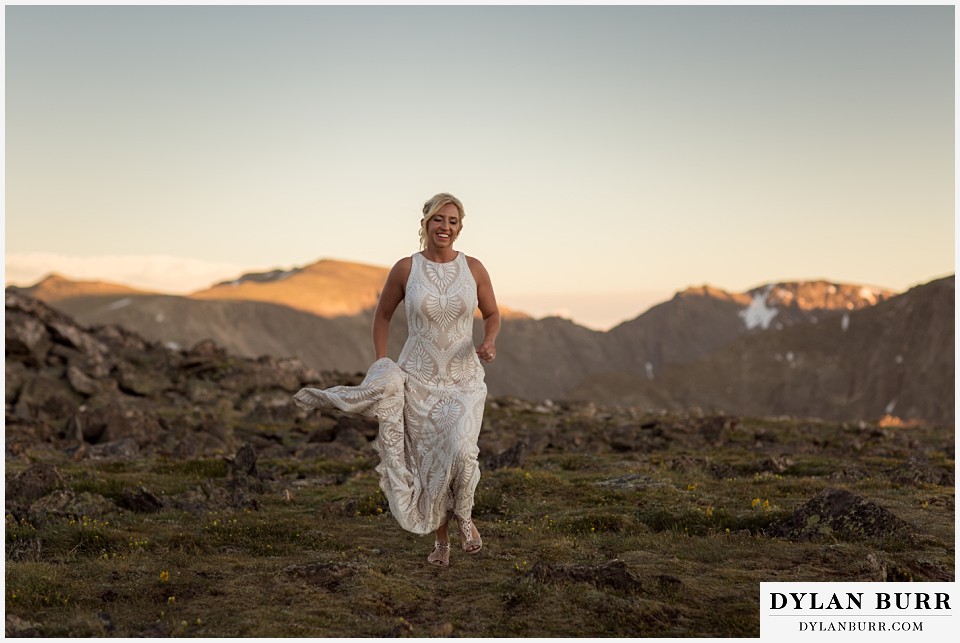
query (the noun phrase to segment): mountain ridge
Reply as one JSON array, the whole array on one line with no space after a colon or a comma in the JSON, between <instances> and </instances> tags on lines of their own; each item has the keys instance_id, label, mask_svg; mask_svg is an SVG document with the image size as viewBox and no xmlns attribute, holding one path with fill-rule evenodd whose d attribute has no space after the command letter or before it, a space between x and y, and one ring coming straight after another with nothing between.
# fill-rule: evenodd
<instances>
[{"instance_id":1,"label":"mountain ridge","mask_svg":"<svg viewBox=\"0 0 960 643\"><path fill-rule=\"evenodd\" d=\"M56 272L52 272L45 275L33 285L25 287L11 286L16 290L29 293L30 295L42 300L55 300L80 296L125 294L161 294L156 292L136 288L120 283L101 280L83 280L73 279Z\"/></svg>"},{"instance_id":2,"label":"mountain ridge","mask_svg":"<svg viewBox=\"0 0 960 643\"><path fill-rule=\"evenodd\" d=\"M338 260L322 259L306 266L285 271L278 269L263 273L247 273L236 279L222 282L187 295L190 299L207 300L256 301L285 305L292 308L324 317L345 316L355 315L376 306L380 291L389 271L387 268ZM323 293L323 297L318 297L316 293Z\"/></svg>"},{"instance_id":3,"label":"mountain ridge","mask_svg":"<svg viewBox=\"0 0 960 643\"><path fill-rule=\"evenodd\" d=\"M208 300L245 301L260 301L285 305L321 316L353 315L374 307L390 268L339 259L322 258L304 266L247 272L234 279L224 280L186 294L179 294L135 288L116 282L74 279L52 272L30 286L6 286L48 302L55 302L65 298L113 294L117 292ZM764 289L776 288L767 299L789 305L781 293L809 292L819 286L828 291L832 288L845 293L854 290L871 292L882 300L897 293L893 289L818 279L767 282L740 293L727 290L711 284L688 286L675 292L673 299L701 295L743 303ZM503 315L541 320L553 315L537 318L500 302ZM626 324L665 302L661 302L611 327L607 332ZM803 310L826 307L805 305L799 308ZM324 298L316 298L317 289L324 290Z\"/></svg>"},{"instance_id":4,"label":"mountain ridge","mask_svg":"<svg viewBox=\"0 0 960 643\"><path fill-rule=\"evenodd\" d=\"M675 361L653 375L613 372L589 376L569 393L571 399L618 405L657 406L666 410L699 406L708 409L734 409L741 414L807 415L829 420L856 417L872 421L892 414L904 419L918 418L948 425L954 423L954 275L913 287L905 293L870 306L815 323L798 324L773 332L741 335L709 355L687 362Z\"/></svg>"},{"instance_id":5,"label":"mountain ridge","mask_svg":"<svg viewBox=\"0 0 960 643\"><path fill-rule=\"evenodd\" d=\"M703 395L685 393L681 376L673 375L671 391L660 387L664 376L710 359L739 340L753 346L760 337L799 328L858 326L854 315L901 296L884 289L819 280L815 282L774 282L738 294L708 285L688 288L608 331L593 330L561 317L537 319L506 316L498 342L498 360L484 368L490 395L508 395L537 400L578 398L602 385L608 390L589 394L615 405L643 392L645 404L658 408L698 405L713 408L746 403L744 397L728 397L704 384ZM371 340L372 306L352 315L321 316L280 302L123 292L68 297L47 302L86 325L119 325L174 347L185 348L209 338L238 356L296 357L317 370L365 371L374 358ZM295 274L255 273L245 281L274 292L276 284L287 286L304 272ZM407 330L402 306L392 321L388 355L398 357ZM878 403L846 406L855 413L873 412ZM316 266L315 271L329 275L331 267L343 268L344 262ZM920 326L900 329L903 339L923 330ZM474 319L474 338L482 338L482 321ZM713 374L721 379L728 377L718 365ZM769 323L751 323L751 313ZM57 293L77 291L47 289L56 299ZM726 369L732 368L732 358L728 357ZM629 382L634 390L623 391Z\"/></svg>"}]
</instances>

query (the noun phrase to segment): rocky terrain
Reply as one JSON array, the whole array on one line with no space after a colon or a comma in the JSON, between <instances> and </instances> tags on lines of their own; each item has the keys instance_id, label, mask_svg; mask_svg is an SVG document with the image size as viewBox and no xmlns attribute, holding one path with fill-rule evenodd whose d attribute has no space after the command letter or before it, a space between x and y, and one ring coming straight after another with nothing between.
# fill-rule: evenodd
<instances>
[{"instance_id":1,"label":"rocky terrain","mask_svg":"<svg viewBox=\"0 0 960 643\"><path fill-rule=\"evenodd\" d=\"M18 455L39 444L73 445L75 458L108 454L157 454L169 457L193 457L231 451L245 438L242 429L272 422L302 422L304 415L290 406L291 394L308 383L324 386L343 382L345 375L320 373L295 359L251 359L232 356L209 340L183 351L146 340L116 325L87 329L35 299L8 291L6 298L6 389L7 455Z\"/></svg>"},{"instance_id":2,"label":"rocky terrain","mask_svg":"<svg viewBox=\"0 0 960 643\"><path fill-rule=\"evenodd\" d=\"M334 412L302 411L291 403L291 393L303 387L358 383L363 374L317 371L294 359L238 357L207 340L180 350L115 326L86 327L30 296L6 291L5 507L6 511L6 636L585 636L756 637L759 633L758 582L773 580L954 580L954 427L931 424L896 427L869 422L830 422L602 406L592 401L541 402L501 396L488 399L480 441L482 476L473 513L486 544L476 557L454 550L450 569L425 565L430 542L403 532L393 523L373 470L376 424ZM859 320L897 334L903 311L874 307L875 318ZM917 307L912 314L927 318L940 312Z\"/></svg>"}]
</instances>

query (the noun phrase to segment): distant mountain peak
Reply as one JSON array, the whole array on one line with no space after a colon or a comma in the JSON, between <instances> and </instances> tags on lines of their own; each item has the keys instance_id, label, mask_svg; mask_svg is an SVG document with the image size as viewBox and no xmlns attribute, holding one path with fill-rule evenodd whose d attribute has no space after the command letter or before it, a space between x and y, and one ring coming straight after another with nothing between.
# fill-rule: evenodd
<instances>
[{"instance_id":1,"label":"distant mountain peak","mask_svg":"<svg viewBox=\"0 0 960 643\"><path fill-rule=\"evenodd\" d=\"M281 281L291 276L300 272L301 268L294 268L289 270L275 269L265 272L258 272L246 273L235 279L219 282L213 287L224 286L236 287L245 283L269 283Z\"/></svg>"},{"instance_id":2,"label":"distant mountain peak","mask_svg":"<svg viewBox=\"0 0 960 643\"><path fill-rule=\"evenodd\" d=\"M723 301L734 301L743 306L742 316L748 328L766 327L775 315L774 310L789 308L809 312L821 310L857 310L877 304L897 294L894 290L859 284L848 284L822 279L768 282L741 293L735 293L707 284L689 287L675 294L674 299L705 298ZM758 297L762 297L763 303L759 302Z\"/></svg>"},{"instance_id":3,"label":"distant mountain peak","mask_svg":"<svg viewBox=\"0 0 960 643\"><path fill-rule=\"evenodd\" d=\"M55 272L50 272L38 281L36 285L44 283L50 283L68 281L74 281L59 273Z\"/></svg>"},{"instance_id":4,"label":"distant mountain peak","mask_svg":"<svg viewBox=\"0 0 960 643\"><path fill-rule=\"evenodd\" d=\"M321 259L307 266L247 273L235 279L227 280L189 295L190 299L259 301L283 305L299 310L327 317L358 314L375 306L388 272L386 268L362 264L326 259Z\"/></svg>"},{"instance_id":5,"label":"distant mountain peak","mask_svg":"<svg viewBox=\"0 0 960 643\"><path fill-rule=\"evenodd\" d=\"M860 284L839 283L823 279L800 281L784 281L765 284L749 290L748 294L755 298L758 293L764 292L767 305L785 308L789 307L804 311L827 310L857 310L875 305L896 295L895 291L888 289Z\"/></svg>"},{"instance_id":6,"label":"distant mountain peak","mask_svg":"<svg viewBox=\"0 0 960 643\"><path fill-rule=\"evenodd\" d=\"M708 284L704 284L700 286L692 286L680 291L675 294L674 298L701 297L707 297L717 299L728 300L742 298L742 296Z\"/></svg>"},{"instance_id":7,"label":"distant mountain peak","mask_svg":"<svg viewBox=\"0 0 960 643\"><path fill-rule=\"evenodd\" d=\"M76 280L52 271L32 286L21 288L13 287L18 291L45 302L54 302L69 298L74 298L94 296L117 295L153 294L147 291L116 283L96 280Z\"/></svg>"}]
</instances>

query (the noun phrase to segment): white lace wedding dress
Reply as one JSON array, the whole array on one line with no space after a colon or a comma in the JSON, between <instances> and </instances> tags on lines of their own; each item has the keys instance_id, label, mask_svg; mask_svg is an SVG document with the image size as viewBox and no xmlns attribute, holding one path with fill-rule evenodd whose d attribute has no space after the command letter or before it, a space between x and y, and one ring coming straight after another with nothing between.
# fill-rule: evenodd
<instances>
[{"instance_id":1,"label":"white lace wedding dress","mask_svg":"<svg viewBox=\"0 0 960 643\"><path fill-rule=\"evenodd\" d=\"M474 493L480 476L477 445L487 390L483 371L472 341L473 315L477 307L477 287L462 251L452 262L442 263L431 262L418 253L414 254L405 293L405 310L408 322L408 337L396 364L386 357L373 363L361 385L354 387L341 386L323 390L304 387L293 397L302 408L330 406L378 418L380 429L374 447L382 459L376 469L381 477L380 483L395 518L404 529L423 535L437 530L451 512L468 519L473 509Z\"/></svg>"}]
</instances>

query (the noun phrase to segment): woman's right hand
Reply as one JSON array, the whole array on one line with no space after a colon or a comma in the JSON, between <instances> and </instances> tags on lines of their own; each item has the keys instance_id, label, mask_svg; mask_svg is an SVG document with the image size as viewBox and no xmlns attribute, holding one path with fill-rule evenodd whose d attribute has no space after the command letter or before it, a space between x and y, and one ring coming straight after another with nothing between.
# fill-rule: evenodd
<instances>
[{"instance_id":1,"label":"woman's right hand","mask_svg":"<svg viewBox=\"0 0 960 643\"><path fill-rule=\"evenodd\" d=\"M477 348L477 354L480 360L486 363L492 362L496 356L496 351L494 341L487 339Z\"/></svg>"}]
</instances>

